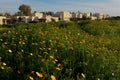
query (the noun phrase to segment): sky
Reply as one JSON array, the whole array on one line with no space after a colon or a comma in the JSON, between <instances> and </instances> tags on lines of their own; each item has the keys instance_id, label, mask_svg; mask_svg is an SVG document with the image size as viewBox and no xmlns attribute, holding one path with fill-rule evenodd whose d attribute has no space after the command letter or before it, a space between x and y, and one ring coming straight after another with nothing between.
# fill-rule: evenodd
<instances>
[{"instance_id":1,"label":"sky","mask_svg":"<svg viewBox=\"0 0 120 80\"><path fill-rule=\"evenodd\" d=\"M69 11L73 12L72 11L76 12L79 11L85 13L90 13L88 12L96 13L96 12L100 13L109 14L111 16L120 16L120 0L0 0L0 13L3 13L8 12L12 14L14 14L14 13L19 11L19 9L18 9L20 5L24 4L28 5L32 8L32 12L36 11L40 12L47 11L55 11L53 12L62 11Z\"/></svg>"}]
</instances>

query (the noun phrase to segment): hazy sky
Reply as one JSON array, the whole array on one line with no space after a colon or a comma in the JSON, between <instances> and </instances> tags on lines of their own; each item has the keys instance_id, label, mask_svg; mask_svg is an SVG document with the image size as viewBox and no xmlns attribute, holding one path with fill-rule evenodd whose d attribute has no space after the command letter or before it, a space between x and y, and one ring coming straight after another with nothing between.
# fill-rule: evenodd
<instances>
[{"instance_id":1,"label":"hazy sky","mask_svg":"<svg viewBox=\"0 0 120 80\"><path fill-rule=\"evenodd\" d=\"M4 13L5 12L9 12L13 14L14 13L19 11L18 9L20 5L25 4L30 5L32 9L32 11L39 11L37 12L44 11L72 11L77 12L79 10L81 12L93 12L91 13L99 12L111 15L120 16L120 0L0 0L0 12Z\"/></svg>"}]
</instances>

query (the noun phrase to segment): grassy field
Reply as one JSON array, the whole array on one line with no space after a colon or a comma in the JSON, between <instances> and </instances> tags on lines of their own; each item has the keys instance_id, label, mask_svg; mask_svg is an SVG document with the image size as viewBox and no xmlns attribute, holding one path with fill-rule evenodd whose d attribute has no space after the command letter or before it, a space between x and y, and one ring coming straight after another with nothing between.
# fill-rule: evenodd
<instances>
[{"instance_id":1,"label":"grassy field","mask_svg":"<svg viewBox=\"0 0 120 80\"><path fill-rule=\"evenodd\" d=\"M120 21L115 20L113 21L91 21L69 22L50 23L22 24L24 23L15 24L16 28L6 29L1 28L0 31L0 80L120 80Z\"/></svg>"}]
</instances>

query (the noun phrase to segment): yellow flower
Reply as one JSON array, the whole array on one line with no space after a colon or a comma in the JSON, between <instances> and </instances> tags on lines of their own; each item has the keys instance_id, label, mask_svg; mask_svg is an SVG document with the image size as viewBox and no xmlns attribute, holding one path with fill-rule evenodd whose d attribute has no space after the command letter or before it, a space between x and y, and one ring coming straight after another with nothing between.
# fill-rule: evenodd
<instances>
[{"instance_id":1,"label":"yellow flower","mask_svg":"<svg viewBox=\"0 0 120 80\"><path fill-rule=\"evenodd\" d=\"M55 58L55 62L58 62L57 58L56 60Z\"/></svg>"},{"instance_id":2,"label":"yellow flower","mask_svg":"<svg viewBox=\"0 0 120 80\"><path fill-rule=\"evenodd\" d=\"M28 55L33 56L33 54L31 53Z\"/></svg>"},{"instance_id":3,"label":"yellow flower","mask_svg":"<svg viewBox=\"0 0 120 80\"><path fill-rule=\"evenodd\" d=\"M32 74L36 73L34 72L36 71L31 71Z\"/></svg>"},{"instance_id":4,"label":"yellow flower","mask_svg":"<svg viewBox=\"0 0 120 80\"><path fill-rule=\"evenodd\" d=\"M50 56L51 59L55 58L53 57L55 56Z\"/></svg>"},{"instance_id":5,"label":"yellow flower","mask_svg":"<svg viewBox=\"0 0 120 80\"><path fill-rule=\"evenodd\" d=\"M56 69L56 70L60 71L61 70L58 66Z\"/></svg>"},{"instance_id":6,"label":"yellow flower","mask_svg":"<svg viewBox=\"0 0 120 80\"><path fill-rule=\"evenodd\" d=\"M3 66L6 66L6 63L3 63Z\"/></svg>"},{"instance_id":7,"label":"yellow flower","mask_svg":"<svg viewBox=\"0 0 120 80\"><path fill-rule=\"evenodd\" d=\"M51 49L52 48L48 48L49 52Z\"/></svg>"},{"instance_id":8,"label":"yellow flower","mask_svg":"<svg viewBox=\"0 0 120 80\"><path fill-rule=\"evenodd\" d=\"M49 42L52 42L52 40L49 40Z\"/></svg>"},{"instance_id":9,"label":"yellow flower","mask_svg":"<svg viewBox=\"0 0 120 80\"><path fill-rule=\"evenodd\" d=\"M1 68L2 70L5 69L2 65Z\"/></svg>"},{"instance_id":10,"label":"yellow flower","mask_svg":"<svg viewBox=\"0 0 120 80\"><path fill-rule=\"evenodd\" d=\"M25 51L21 49L21 52L23 52Z\"/></svg>"},{"instance_id":11,"label":"yellow flower","mask_svg":"<svg viewBox=\"0 0 120 80\"><path fill-rule=\"evenodd\" d=\"M47 60L44 58L42 58L41 61L44 62Z\"/></svg>"},{"instance_id":12,"label":"yellow flower","mask_svg":"<svg viewBox=\"0 0 120 80\"><path fill-rule=\"evenodd\" d=\"M99 80L100 80L100 78L96 79Z\"/></svg>"},{"instance_id":13,"label":"yellow flower","mask_svg":"<svg viewBox=\"0 0 120 80\"><path fill-rule=\"evenodd\" d=\"M87 76L85 74L81 73L82 77L85 78Z\"/></svg>"},{"instance_id":14,"label":"yellow flower","mask_svg":"<svg viewBox=\"0 0 120 80\"><path fill-rule=\"evenodd\" d=\"M3 41L3 39L0 39L0 41Z\"/></svg>"},{"instance_id":15,"label":"yellow flower","mask_svg":"<svg viewBox=\"0 0 120 80\"><path fill-rule=\"evenodd\" d=\"M48 52L43 52L44 54L48 54Z\"/></svg>"},{"instance_id":16,"label":"yellow flower","mask_svg":"<svg viewBox=\"0 0 120 80\"><path fill-rule=\"evenodd\" d=\"M56 79L54 75L51 75L51 80L56 80Z\"/></svg>"},{"instance_id":17,"label":"yellow flower","mask_svg":"<svg viewBox=\"0 0 120 80\"><path fill-rule=\"evenodd\" d=\"M3 43L6 44L8 44L8 42Z\"/></svg>"},{"instance_id":18,"label":"yellow flower","mask_svg":"<svg viewBox=\"0 0 120 80\"><path fill-rule=\"evenodd\" d=\"M81 33L77 33L78 37L80 34Z\"/></svg>"},{"instance_id":19,"label":"yellow flower","mask_svg":"<svg viewBox=\"0 0 120 80\"><path fill-rule=\"evenodd\" d=\"M8 52L11 53L12 53L12 50L9 49Z\"/></svg>"},{"instance_id":20,"label":"yellow flower","mask_svg":"<svg viewBox=\"0 0 120 80\"><path fill-rule=\"evenodd\" d=\"M31 76L29 76L29 78L30 80L34 80L35 79Z\"/></svg>"},{"instance_id":21,"label":"yellow flower","mask_svg":"<svg viewBox=\"0 0 120 80\"><path fill-rule=\"evenodd\" d=\"M23 41L19 41L19 44L24 45L26 43Z\"/></svg>"},{"instance_id":22,"label":"yellow flower","mask_svg":"<svg viewBox=\"0 0 120 80\"><path fill-rule=\"evenodd\" d=\"M60 67L61 65L62 64L58 63L57 66Z\"/></svg>"},{"instance_id":23,"label":"yellow flower","mask_svg":"<svg viewBox=\"0 0 120 80\"><path fill-rule=\"evenodd\" d=\"M38 72L36 72L36 75L41 78L43 77L43 74Z\"/></svg>"}]
</instances>

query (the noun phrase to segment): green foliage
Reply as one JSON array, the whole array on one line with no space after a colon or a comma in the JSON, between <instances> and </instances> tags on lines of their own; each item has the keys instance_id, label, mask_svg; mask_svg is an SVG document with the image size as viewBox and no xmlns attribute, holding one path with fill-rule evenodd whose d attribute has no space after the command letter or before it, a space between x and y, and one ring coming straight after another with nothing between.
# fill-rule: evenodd
<instances>
[{"instance_id":1,"label":"green foliage","mask_svg":"<svg viewBox=\"0 0 120 80\"><path fill-rule=\"evenodd\" d=\"M31 14L31 7L29 5L23 4L19 6L20 14L21 15L30 16Z\"/></svg>"},{"instance_id":2,"label":"green foliage","mask_svg":"<svg viewBox=\"0 0 120 80\"><path fill-rule=\"evenodd\" d=\"M56 80L108 80L119 80L120 78L120 58L119 60L120 54L120 44L119 40L120 30L119 25L120 27L119 21L82 21L78 22L74 22L44 23L29 24L21 23L15 25L13 25L17 27L13 28L10 28L13 30L4 30L0 31L1 35L0 36L0 77L3 80L14 80L12 79L19 80L55 80L55 79L52 78L56 78Z\"/></svg>"}]
</instances>

